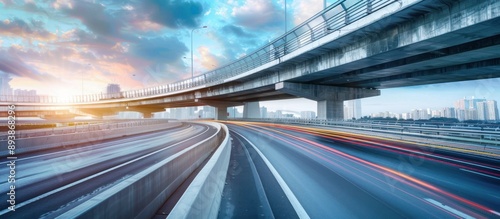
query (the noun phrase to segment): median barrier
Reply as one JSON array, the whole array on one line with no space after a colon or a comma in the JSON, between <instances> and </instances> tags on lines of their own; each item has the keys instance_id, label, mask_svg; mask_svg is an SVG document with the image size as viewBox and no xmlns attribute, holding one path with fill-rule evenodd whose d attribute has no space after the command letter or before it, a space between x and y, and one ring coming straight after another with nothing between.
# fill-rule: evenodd
<instances>
[{"instance_id":1,"label":"median barrier","mask_svg":"<svg viewBox=\"0 0 500 219\"><path fill-rule=\"evenodd\" d=\"M61 214L57 218L119 218L152 218L163 204L174 192L189 176L196 169L218 148L222 148L221 143L227 144L229 134L226 128L222 128L222 124L210 123L218 129L217 133L206 139L158 162L154 164L142 171L114 185L86 201Z\"/></svg>"},{"instance_id":2,"label":"median barrier","mask_svg":"<svg viewBox=\"0 0 500 219\"><path fill-rule=\"evenodd\" d=\"M177 219L184 218L216 218L219 210L223 190L228 169L231 151L231 144L227 136L224 141L211 158L191 183L170 213L167 218ZM228 132L227 127L223 125L223 129Z\"/></svg>"}]
</instances>

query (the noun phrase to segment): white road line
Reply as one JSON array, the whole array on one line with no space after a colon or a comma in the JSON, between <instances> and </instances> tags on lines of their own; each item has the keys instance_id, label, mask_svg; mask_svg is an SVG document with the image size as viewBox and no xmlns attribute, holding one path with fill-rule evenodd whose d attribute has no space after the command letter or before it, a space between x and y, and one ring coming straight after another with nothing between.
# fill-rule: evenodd
<instances>
[{"instance_id":1,"label":"white road line","mask_svg":"<svg viewBox=\"0 0 500 219\"><path fill-rule=\"evenodd\" d=\"M53 152L45 154L30 156L31 157L21 158L17 159L17 161L23 161L33 159L37 159L41 157L56 155L67 153L67 151L56 151L58 152ZM145 133L143 138L147 137L151 136L150 135L154 137L158 137L162 136L160 134L162 133ZM129 142L130 140L125 139L123 140L117 140L112 142L112 144L115 144L121 141L125 141ZM0 162L0 166L5 165L3 164L7 164L10 162ZM111 142L106 142L104 143L106 146L111 144ZM191 127L191 125L189 125L186 129ZM169 131L167 130L160 130L163 131ZM176 132L172 132L172 133L177 134ZM142 140L144 139L140 139L138 140ZM169 134L171 133L166 133ZM105 140L107 139L102 139Z\"/></svg>"},{"instance_id":2,"label":"white road line","mask_svg":"<svg viewBox=\"0 0 500 219\"><path fill-rule=\"evenodd\" d=\"M205 131L197 135L177 143L161 149L157 151L154 151L150 153L129 161L108 169L87 177L66 185L33 198L19 204L16 204L16 210L22 207L32 203L49 196L58 192L64 190L73 186L84 182L93 178L95 178L111 171L119 168L142 159L170 148L173 146L180 144L197 137L209 131L210 128L207 128ZM0 215L2 215L10 212L9 208L4 210L0 211Z\"/></svg>"},{"instance_id":3,"label":"white road line","mask_svg":"<svg viewBox=\"0 0 500 219\"><path fill-rule=\"evenodd\" d=\"M462 218L467 219L474 219L474 217L473 217L455 209L449 206L443 204L437 201L430 198L425 198L426 201L438 207L448 211Z\"/></svg>"},{"instance_id":4,"label":"white road line","mask_svg":"<svg viewBox=\"0 0 500 219\"><path fill-rule=\"evenodd\" d=\"M472 173L479 175L480 175L492 178L499 180L500 180L500 178L498 177L493 176L478 172L470 170L460 168L460 170Z\"/></svg>"},{"instance_id":5,"label":"white road line","mask_svg":"<svg viewBox=\"0 0 500 219\"><path fill-rule=\"evenodd\" d=\"M469 165L480 167L496 171L500 171L500 169L498 168L492 167L474 163L469 162L450 158L437 155L433 154L428 154L423 152L411 150L403 148L401 148L389 145L390 146L383 146L386 147L392 148L394 149L404 151L411 153L413 153L425 156L437 158L441 159Z\"/></svg>"},{"instance_id":6,"label":"white road line","mask_svg":"<svg viewBox=\"0 0 500 219\"><path fill-rule=\"evenodd\" d=\"M499 216L500 216L500 213L493 210L489 210L492 211L490 212Z\"/></svg>"},{"instance_id":7,"label":"white road line","mask_svg":"<svg viewBox=\"0 0 500 219\"><path fill-rule=\"evenodd\" d=\"M299 218L308 219L310 218L306 211L305 210L291 190L275 168L274 167L261 151L252 143L246 138L242 135L238 133L233 131L233 132L237 134L244 139L253 147L263 160L264 161L271 172L276 179L282 189L293 207L299 217Z\"/></svg>"}]
</instances>

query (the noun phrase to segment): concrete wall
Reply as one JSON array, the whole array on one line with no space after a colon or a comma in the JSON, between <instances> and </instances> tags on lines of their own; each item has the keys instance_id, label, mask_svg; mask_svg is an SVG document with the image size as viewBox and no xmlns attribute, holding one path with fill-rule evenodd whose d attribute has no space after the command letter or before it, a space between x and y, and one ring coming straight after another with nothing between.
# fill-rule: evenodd
<instances>
[{"instance_id":1,"label":"concrete wall","mask_svg":"<svg viewBox=\"0 0 500 219\"><path fill-rule=\"evenodd\" d=\"M231 153L231 143L227 137L212 157L199 173L184 193L167 218L177 219L180 218L217 218L223 191ZM222 127L227 133L228 131L227 126L223 125Z\"/></svg>"},{"instance_id":2,"label":"concrete wall","mask_svg":"<svg viewBox=\"0 0 500 219\"><path fill-rule=\"evenodd\" d=\"M153 165L139 173L119 183L59 216L58 218L93 218L97 219L101 218L105 219L116 218L151 218L167 199L190 174L216 149L224 142L228 142L229 133L226 133L227 129L222 129L220 124L215 123L211 123L219 129L217 133L211 137L195 145L193 145Z\"/></svg>"},{"instance_id":3,"label":"concrete wall","mask_svg":"<svg viewBox=\"0 0 500 219\"><path fill-rule=\"evenodd\" d=\"M14 153L18 154L46 149L61 147L77 144L91 142L97 142L109 139L131 135L144 133L178 127L183 124L179 122L168 122L170 123L166 123L138 126L116 126L119 128L106 129L95 126L95 128L87 132L77 132L65 134L43 136L17 139L15 141L16 148ZM7 148L8 142L4 140L0 142L0 148ZM8 150L0 150L0 156L8 156ZM71 129L64 130L63 133L71 132Z\"/></svg>"}]
</instances>

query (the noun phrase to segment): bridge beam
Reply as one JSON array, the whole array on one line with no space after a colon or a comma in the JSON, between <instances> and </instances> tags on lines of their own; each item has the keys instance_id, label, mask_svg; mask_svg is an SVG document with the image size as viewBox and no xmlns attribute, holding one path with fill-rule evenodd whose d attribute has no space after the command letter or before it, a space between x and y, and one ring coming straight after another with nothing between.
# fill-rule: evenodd
<instances>
[{"instance_id":1,"label":"bridge beam","mask_svg":"<svg viewBox=\"0 0 500 219\"><path fill-rule=\"evenodd\" d=\"M341 120L343 119L343 101L348 100L370 97L380 95L380 90L348 87L340 87L323 85L286 82L280 82L275 85L275 90L280 92L299 97L301 97L317 101L317 108L318 118L322 119Z\"/></svg>"},{"instance_id":2,"label":"bridge beam","mask_svg":"<svg viewBox=\"0 0 500 219\"><path fill-rule=\"evenodd\" d=\"M244 106L243 113L243 118L259 118L261 117L260 112L260 106L259 102L246 102Z\"/></svg>"}]
</instances>

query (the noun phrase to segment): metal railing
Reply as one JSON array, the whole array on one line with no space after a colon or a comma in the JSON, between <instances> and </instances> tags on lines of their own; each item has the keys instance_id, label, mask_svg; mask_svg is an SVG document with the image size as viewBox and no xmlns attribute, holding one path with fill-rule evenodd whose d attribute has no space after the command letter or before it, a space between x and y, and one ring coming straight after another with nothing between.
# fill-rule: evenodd
<instances>
[{"instance_id":1,"label":"metal railing","mask_svg":"<svg viewBox=\"0 0 500 219\"><path fill-rule=\"evenodd\" d=\"M242 121L265 122L272 123L305 125L338 127L343 128L369 131L404 135L422 136L449 140L464 141L474 143L494 145L500 145L500 127L484 127L480 128L476 127L471 127L464 125L432 125L420 124L398 123L384 123L362 122L344 121L320 119L283 118L265 118L247 119L239 118L234 120Z\"/></svg>"},{"instance_id":2,"label":"metal railing","mask_svg":"<svg viewBox=\"0 0 500 219\"><path fill-rule=\"evenodd\" d=\"M29 97L17 96L0 96L0 102L18 102L41 103L83 103L128 98L139 98L167 94L194 89L200 86L211 86L224 83L224 80L236 76L260 66L280 59L284 56L297 50L333 32L338 31L345 26L363 18L376 11L380 10L389 5L398 2L397 0L339 0L291 30L255 51L229 64L201 75L191 78L173 83L142 89L126 91L114 94L95 94L66 97L44 96L33 96Z\"/></svg>"}]
</instances>

